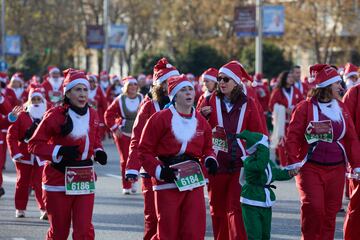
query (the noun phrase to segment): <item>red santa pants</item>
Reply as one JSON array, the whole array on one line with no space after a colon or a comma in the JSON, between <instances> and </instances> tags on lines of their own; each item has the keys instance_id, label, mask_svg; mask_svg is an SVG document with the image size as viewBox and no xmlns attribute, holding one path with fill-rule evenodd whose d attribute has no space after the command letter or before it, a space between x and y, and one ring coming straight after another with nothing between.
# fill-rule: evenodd
<instances>
[{"instance_id":1,"label":"red santa pants","mask_svg":"<svg viewBox=\"0 0 360 240\"><path fill-rule=\"evenodd\" d=\"M154 192L152 188L152 183L151 178L142 178L142 191L144 198L144 240L149 240L154 236L155 236L157 229L157 218L156 214L154 196Z\"/></svg>"},{"instance_id":2,"label":"red santa pants","mask_svg":"<svg viewBox=\"0 0 360 240\"><path fill-rule=\"evenodd\" d=\"M353 179L349 180L350 193L350 201L348 205L348 208L344 223L344 239L347 240L355 240L359 239L360 235L360 229L359 225L360 221L360 185L358 180L351 180Z\"/></svg>"},{"instance_id":3,"label":"red santa pants","mask_svg":"<svg viewBox=\"0 0 360 240\"><path fill-rule=\"evenodd\" d=\"M0 132L0 187L2 186L3 182L3 176L2 176L4 165L5 167L6 157L7 144L6 141L6 133L2 132ZM3 131L2 129L1 131Z\"/></svg>"},{"instance_id":4,"label":"red santa pants","mask_svg":"<svg viewBox=\"0 0 360 240\"><path fill-rule=\"evenodd\" d=\"M120 164L122 179L123 189L130 189L132 185L132 183L128 181L125 180L125 173L126 167L129 151L130 140L131 138L127 136L123 135L119 138L117 138L114 134L114 138L116 146L120 156Z\"/></svg>"},{"instance_id":5,"label":"red santa pants","mask_svg":"<svg viewBox=\"0 0 360 240\"><path fill-rule=\"evenodd\" d=\"M37 202L39 209L45 210L45 208L42 197L42 191L41 184L42 178L43 166L39 166L35 160L34 165L15 162L17 177L15 193L15 208L18 210L25 210L28 202L29 196L29 188L32 187L35 193L35 198Z\"/></svg>"},{"instance_id":6,"label":"red santa pants","mask_svg":"<svg viewBox=\"0 0 360 240\"><path fill-rule=\"evenodd\" d=\"M50 226L46 238L48 240L64 240L68 238L71 222L73 227L72 240L91 240L95 239L95 234L92 222L92 217L94 202L94 194L80 195L76 196L72 195L67 195L63 192L57 192L43 191L45 205L48 215Z\"/></svg>"},{"instance_id":7,"label":"red santa pants","mask_svg":"<svg viewBox=\"0 0 360 240\"><path fill-rule=\"evenodd\" d=\"M155 203L158 222L157 233L153 238L153 240L203 240L205 236L206 224L206 213L204 195L202 186L189 191L180 192L178 189L171 189L155 191Z\"/></svg>"},{"instance_id":8,"label":"red santa pants","mask_svg":"<svg viewBox=\"0 0 360 240\"><path fill-rule=\"evenodd\" d=\"M212 220L214 239L219 240L225 240L229 239L234 240L247 239L246 232L242 216L241 204L240 203L241 186L239 183L239 179L240 171L230 174L218 174L214 176L209 175L209 183L208 187L210 208L210 212Z\"/></svg>"},{"instance_id":9,"label":"red santa pants","mask_svg":"<svg viewBox=\"0 0 360 240\"><path fill-rule=\"evenodd\" d=\"M301 199L301 222L302 240L333 240L334 236L336 220L336 215L340 209L342 204L342 199L344 187L345 165L328 166L324 166L310 163L306 163L301 169L299 173L296 177L296 183Z\"/></svg>"}]
</instances>

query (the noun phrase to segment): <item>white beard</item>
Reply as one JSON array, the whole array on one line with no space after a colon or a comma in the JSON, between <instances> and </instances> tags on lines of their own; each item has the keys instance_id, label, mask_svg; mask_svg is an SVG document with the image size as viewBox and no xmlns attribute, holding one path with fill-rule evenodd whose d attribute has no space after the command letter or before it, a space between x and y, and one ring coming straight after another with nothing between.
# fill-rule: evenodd
<instances>
[{"instance_id":1,"label":"white beard","mask_svg":"<svg viewBox=\"0 0 360 240\"><path fill-rule=\"evenodd\" d=\"M62 84L62 80L63 80L61 77L57 78L53 78L51 77L48 79L54 91L59 91L60 88Z\"/></svg>"},{"instance_id":2,"label":"white beard","mask_svg":"<svg viewBox=\"0 0 360 240\"><path fill-rule=\"evenodd\" d=\"M108 88L109 84L109 82L107 81L100 81L100 86L103 87L101 88L106 90Z\"/></svg>"},{"instance_id":3,"label":"white beard","mask_svg":"<svg viewBox=\"0 0 360 240\"><path fill-rule=\"evenodd\" d=\"M97 88L93 89L95 90L91 90L90 88L89 92L88 97L90 100L94 100L95 96L96 96Z\"/></svg>"},{"instance_id":4,"label":"white beard","mask_svg":"<svg viewBox=\"0 0 360 240\"><path fill-rule=\"evenodd\" d=\"M21 87L19 88L13 88L14 91L16 95L17 99L19 99L20 101L23 91L24 93L24 89Z\"/></svg>"},{"instance_id":5,"label":"white beard","mask_svg":"<svg viewBox=\"0 0 360 240\"><path fill-rule=\"evenodd\" d=\"M75 139L78 139L87 135L88 134L89 126L90 114L88 109L86 114L82 116L77 114L73 110L69 109L68 113L72 120L73 124L73 129L69 135Z\"/></svg>"},{"instance_id":6,"label":"white beard","mask_svg":"<svg viewBox=\"0 0 360 240\"><path fill-rule=\"evenodd\" d=\"M197 120L195 116L195 112L193 112L193 114L191 118L190 119L184 118L174 109L172 118L171 123L172 128L172 132L177 140L181 143L188 142L195 136L197 125Z\"/></svg>"},{"instance_id":7,"label":"white beard","mask_svg":"<svg viewBox=\"0 0 360 240\"><path fill-rule=\"evenodd\" d=\"M41 119L46 111L47 108L46 103L42 103L38 104L32 104L27 107L27 110L32 119Z\"/></svg>"},{"instance_id":8,"label":"white beard","mask_svg":"<svg viewBox=\"0 0 360 240\"><path fill-rule=\"evenodd\" d=\"M322 113L327 117L333 121L341 121L341 109L338 103L334 98L330 103L319 103L319 105L321 112ZM332 107L327 107L330 105Z\"/></svg>"},{"instance_id":9,"label":"white beard","mask_svg":"<svg viewBox=\"0 0 360 240\"><path fill-rule=\"evenodd\" d=\"M116 96L117 94L117 96L120 95L122 92L122 87L119 85L115 86L114 92Z\"/></svg>"}]
</instances>

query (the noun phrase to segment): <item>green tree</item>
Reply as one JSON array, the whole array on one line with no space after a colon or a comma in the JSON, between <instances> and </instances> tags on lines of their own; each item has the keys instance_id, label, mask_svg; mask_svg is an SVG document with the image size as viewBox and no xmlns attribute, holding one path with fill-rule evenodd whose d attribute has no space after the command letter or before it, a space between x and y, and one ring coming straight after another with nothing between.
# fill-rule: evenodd
<instances>
[{"instance_id":1,"label":"green tree","mask_svg":"<svg viewBox=\"0 0 360 240\"><path fill-rule=\"evenodd\" d=\"M285 70L289 70L292 64L292 62L285 59L283 50L278 47L274 44L265 42L263 46L263 73L267 78L271 78L277 76L280 72ZM240 61L244 66L249 73L254 74L255 72L255 43L244 48L240 56Z\"/></svg>"},{"instance_id":2,"label":"green tree","mask_svg":"<svg viewBox=\"0 0 360 240\"><path fill-rule=\"evenodd\" d=\"M176 59L176 65L182 73L191 73L197 76L201 75L203 71L204 71L210 67L219 68L226 62L226 58L222 55L214 48L208 45L197 43L190 42L185 45L179 52Z\"/></svg>"},{"instance_id":3,"label":"green tree","mask_svg":"<svg viewBox=\"0 0 360 240\"><path fill-rule=\"evenodd\" d=\"M19 57L14 64L10 67L8 72L10 76L16 72L18 71L23 73L24 75L25 80L26 80L30 79L32 75L38 74L42 71L42 67L40 63L40 56L37 54L35 54L28 52Z\"/></svg>"}]
</instances>

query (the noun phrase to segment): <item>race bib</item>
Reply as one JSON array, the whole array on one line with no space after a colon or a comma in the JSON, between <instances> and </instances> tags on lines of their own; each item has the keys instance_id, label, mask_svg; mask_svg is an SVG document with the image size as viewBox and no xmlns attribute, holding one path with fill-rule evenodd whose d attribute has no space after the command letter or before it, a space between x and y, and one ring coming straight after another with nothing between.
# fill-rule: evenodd
<instances>
[{"instance_id":1,"label":"race bib","mask_svg":"<svg viewBox=\"0 0 360 240\"><path fill-rule=\"evenodd\" d=\"M175 181L175 183L179 190L180 191L192 190L192 189L206 185L205 179L200 166L199 164L191 160L190 160L176 164L170 166L170 168L173 168L178 169L177 181Z\"/></svg>"},{"instance_id":2,"label":"race bib","mask_svg":"<svg viewBox=\"0 0 360 240\"><path fill-rule=\"evenodd\" d=\"M330 120L323 120L325 121L320 121L314 122L316 121L311 121L308 125L306 129L305 138L309 145L310 144L320 141L332 143L333 141L333 128Z\"/></svg>"},{"instance_id":3,"label":"race bib","mask_svg":"<svg viewBox=\"0 0 360 240\"><path fill-rule=\"evenodd\" d=\"M65 181L66 195L78 195L91 194L95 192L95 176L94 167L92 166L85 166L83 167L66 167L65 176Z\"/></svg>"},{"instance_id":4,"label":"race bib","mask_svg":"<svg viewBox=\"0 0 360 240\"><path fill-rule=\"evenodd\" d=\"M222 151L227 153L228 151L228 145L225 131L223 127L221 127L217 126L213 131L212 138L213 145L213 149L216 151Z\"/></svg>"}]
</instances>

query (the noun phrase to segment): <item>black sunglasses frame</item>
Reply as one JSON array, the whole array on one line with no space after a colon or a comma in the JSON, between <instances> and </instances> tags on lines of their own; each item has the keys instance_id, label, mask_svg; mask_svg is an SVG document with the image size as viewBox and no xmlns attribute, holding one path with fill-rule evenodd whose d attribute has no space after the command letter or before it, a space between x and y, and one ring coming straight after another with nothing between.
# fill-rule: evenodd
<instances>
[{"instance_id":1,"label":"black sunglasses frame","mask_svg":"<svg viewBox=\"0 0 360 240\"><path fill-rule=\"evenodd\" d=\"M217 81L220 82L221 82L222 79L225 83L227 83L232 79L228 77L217 77Z\"/></svg>"}]
</instances>

